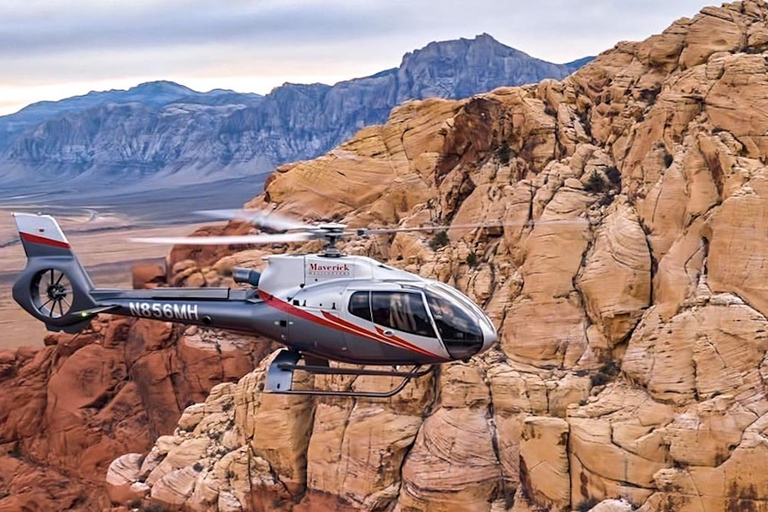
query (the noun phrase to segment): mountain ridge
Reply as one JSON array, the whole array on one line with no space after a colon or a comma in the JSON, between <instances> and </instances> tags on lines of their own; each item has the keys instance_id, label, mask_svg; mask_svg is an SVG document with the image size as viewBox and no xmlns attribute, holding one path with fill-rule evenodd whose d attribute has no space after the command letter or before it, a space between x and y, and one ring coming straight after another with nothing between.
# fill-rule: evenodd
<instances>
[{"instance_id":1,"label":"mountain ridge","mask_svg":"<svg viewBox=\"0 0 768 512\"><path fill-rule=\"evenodd\" d=\"M12 137L37 124L69 112L88 109L97 106L111 103L122 104L133 102L145 103L159 106L186 97L192 98L207 93L200 93L180 84L165 80L154 81L141 83L128 89L113 89L102 91L91 91L84 94L58 100L47 100L36 102L26 106L14 113L0 117L0 152L6 148Z\"/></svg>"},{"instance_id":2,"label":"mountain ridge","mask_svg":"<svg viewBox=\"0 0 768 512\"><path fill-rule=\"evenodd\" d=\"M474 38L431 43L402 57L400 66L365 77L337 82L333 85L285 83L264 96L217 90L201 93L170 81L148 82L126 90L96 92L51 103L43 102L30 105L13 115L0 117L0 170L8 182L51 181L67 177L92 185L151 180L155 185L176 184L181 180L204 181L265 173L284 163L320 156L366 126L385 123L391 109L404 101L434 97L457 99L488 91L503 85L518 85L547 78L563 78L573 71L574 63L554 64L531 57L484 34ZM46 118L45 109L54 110Z\"/></svg>"}]
</instances>

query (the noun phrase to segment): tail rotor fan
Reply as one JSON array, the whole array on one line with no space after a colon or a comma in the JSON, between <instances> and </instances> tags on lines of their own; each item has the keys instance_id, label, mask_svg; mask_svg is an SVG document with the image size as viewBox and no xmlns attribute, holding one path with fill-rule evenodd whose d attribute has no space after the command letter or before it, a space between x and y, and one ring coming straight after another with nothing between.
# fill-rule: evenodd
<instances>
[{"instance_id":1,"label":"tail rotor fan","mask_svg":"<svg viewBox=\"0 0 768 512\"><path fill-rule=\"evenodd\" d=\"M38 312L42 317L53 318L59 318L68 314L72 306L72 296L73 290L71 282L62 271L54 269L46 269L39 272L32 281L31 292L33 303Z\"/></svg>"}]
</instances>

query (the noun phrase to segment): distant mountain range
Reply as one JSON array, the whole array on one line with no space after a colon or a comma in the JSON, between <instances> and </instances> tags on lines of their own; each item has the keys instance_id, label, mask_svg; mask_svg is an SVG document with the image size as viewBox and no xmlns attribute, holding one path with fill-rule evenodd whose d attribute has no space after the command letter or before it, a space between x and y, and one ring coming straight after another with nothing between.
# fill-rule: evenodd
<instances>
[{"instance_id":1,"label":"distant mountain range","mask_svg":"<svg viewBox=\"0 0 768 512\"><path fill-rule=\"evenodd\" d=\"M462 98L497 88L537 82L546 78L562 79L590 61L591 57L565 64L547 63L500 43L485 33L473 39L434 42L403 57L401 66L369 76L329 85L286 83L265 96L222 90L201 93L169 81L148 82L130 89L95 92L59 101L35 103L14 114L0 117L0 177L4 187L65 178L93 186L149 181L156 186L262 174L285 162L316 157L344 141L364 126L385 123L391 109L404 101L431 97Z\"/></svg>"}]
</instances>

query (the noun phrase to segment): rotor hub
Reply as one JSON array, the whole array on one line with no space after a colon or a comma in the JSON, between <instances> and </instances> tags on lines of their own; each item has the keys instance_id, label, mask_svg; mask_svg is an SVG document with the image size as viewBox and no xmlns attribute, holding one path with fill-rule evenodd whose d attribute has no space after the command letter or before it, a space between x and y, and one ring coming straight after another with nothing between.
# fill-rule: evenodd
<instances>
[{"instance_id":1,"label":"rotor hub","mask_svg":"<svg viewBox=\"0 0 768 512\"><path fill-rule=\"evenodd\" d=\"M328 223L317 226L317 229L320 235L325 238L326 242L322 256L331 257L339 257L343 255L336 246L338 240L345 236L345 230L347 226L345 224L333 223Z\"/></svg>"},{"instance_id":2,"label":"rotor hub","mask_svg":"<svg viewBox=\"0 0 768 512\"><path fill-rule=\"evenodd\" d=\"M60 284L53 284L48 287L46 292L47 296L50 300L57 301L63 300L67 295L67 291L65 287Z\"/></svg>"}]
</instances>

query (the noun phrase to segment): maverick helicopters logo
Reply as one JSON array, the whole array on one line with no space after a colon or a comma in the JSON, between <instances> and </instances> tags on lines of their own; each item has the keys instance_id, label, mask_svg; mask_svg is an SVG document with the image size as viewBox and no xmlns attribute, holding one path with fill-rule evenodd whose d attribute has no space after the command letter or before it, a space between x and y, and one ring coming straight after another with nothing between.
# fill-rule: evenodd
<instances>
[{"instance_id":1,"label":"maverick helicopters logo","mask_svg":"<svg viewBox=\"0 0 768 512\"><path fill-rule=\"evenodd\" d=\"M352 270L349 264L345 263L334 263L332 264L311 262L307 267L307 275L314 277L351 277L352 273Z\"/></svg>"}]
</instances>

